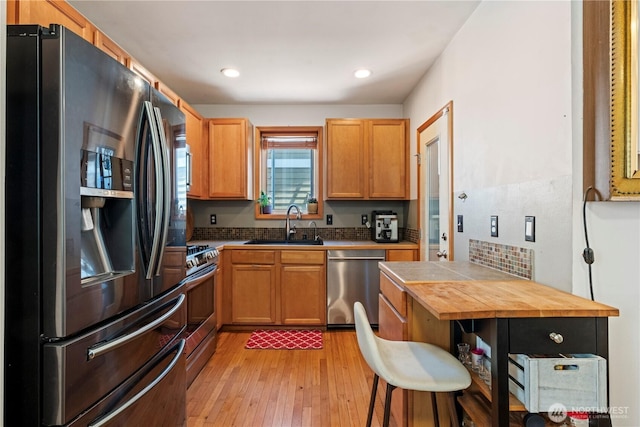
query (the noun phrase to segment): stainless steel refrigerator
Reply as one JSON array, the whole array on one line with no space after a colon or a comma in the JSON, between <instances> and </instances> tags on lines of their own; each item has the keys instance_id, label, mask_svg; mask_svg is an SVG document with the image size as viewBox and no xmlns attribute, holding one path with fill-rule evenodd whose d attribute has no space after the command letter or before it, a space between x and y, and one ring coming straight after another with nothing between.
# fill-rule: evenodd
<instances>
[{"instance_id":1,"label":"stainless steel refrigerator","mask_svg":"<svg viewBox=\"0 0 640 427\"><path fill-rule=\"evenodd\" d=\"M6 267L4 425L143 425L184 426L186 418L186 387L183 331L186 323L186 307L181 274L165 266L165 250L185 248L186 200L186 160L184 116L171 102L132 72L78 36L60 26L7 26L6 207Z\"/></svg>"}]
</instances>

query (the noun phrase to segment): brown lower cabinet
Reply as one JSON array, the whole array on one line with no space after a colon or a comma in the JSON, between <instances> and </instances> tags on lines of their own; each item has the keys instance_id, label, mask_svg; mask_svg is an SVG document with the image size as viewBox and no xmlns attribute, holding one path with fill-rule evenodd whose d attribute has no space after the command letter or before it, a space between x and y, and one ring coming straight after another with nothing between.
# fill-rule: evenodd
<instances>
[{"instance_id":1,"label":"brown lower cabinet","mask_svg":"<svg viewBox=\"0 0 640 427\"><path fill-rule=\"evenodd\" d=\"M233 323L255 324L276 324L277 320L276 305L276 267L273 265L232 265L232 319Z\"/></svg>"},{"instance_id":2,"label":"brown lower cabinet","mask_svg":"<svg viewBox=\"0 0 640 427\"><path fill-rule=\"evenodd\" d=\"M230 319L231 325L257 326L261 325L316 326L326 326L326 271L324 251L300 250L266 250L240 249L230 251L231 265L228 280L230 291L227 295L230 299L231 312Z\"/></svg>"},{"instance_id":3,"label":"brown lower cabinet","mask_svg":"<svg viewBox=\"0 0 640 427\"><path fill-rule=\"evenodd\" d=\"M285 325L326 325L326 284L325 251L300 251L282 250L280 254L280 295L281 323Z\"/></svg>"},{"instance_id":4,"label":"brown lower cabinet","mask_svg":"<svg viewBox=\"0 0 640 427\"><path fill-rule=\"evenodd\" d=\"M407 296L405 291L389 279L385 274L381 273L380 278L379 311L379 336L389 340L404 341L408 340L407 303ZM408 405L409 391L402 389L397 389L393 392L391 406L391 413L398 426L405 427L408 425Z\"/></svg>"},{"instance_id":5,"label":"brown lower cabinet","mask_svg":"<svg viewBox=\"0 0 640 427\"><path fill-rule=\"evenodd\" d=\"M405 290L384 273L380 273L379 318L379 336L391 340L409 340L433 343L449 350L449 322L438 321L420 305L413 302L412 298L408 296ZM396 389L392 394L391 413L398 426L433 426L433 419L430 393ZM438 394L437 399L440 425L450 425L446 396Z\"/></svg>"}]
</instances>

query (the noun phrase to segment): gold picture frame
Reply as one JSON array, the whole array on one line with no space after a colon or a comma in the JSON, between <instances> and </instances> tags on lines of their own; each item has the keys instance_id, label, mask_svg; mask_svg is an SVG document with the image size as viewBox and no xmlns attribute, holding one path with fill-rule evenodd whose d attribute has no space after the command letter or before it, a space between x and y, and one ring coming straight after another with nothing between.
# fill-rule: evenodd
<instances>
[{"instance_id":1,"label":"gold picture frame","mask_svg":"<svg viewBox=\"0 0 640 427\"><path fill-rule=\"evenodd\" d=\"M640 95L638 80L638 0L611 0L610 56L611 60L611 75L610 88L611 92L610 131L611 135L610 150L610 196L612 200L640 200L640 164L639 156L640 152L638 135L639 119L638 99Z\"/></svg>"}]
</instances>

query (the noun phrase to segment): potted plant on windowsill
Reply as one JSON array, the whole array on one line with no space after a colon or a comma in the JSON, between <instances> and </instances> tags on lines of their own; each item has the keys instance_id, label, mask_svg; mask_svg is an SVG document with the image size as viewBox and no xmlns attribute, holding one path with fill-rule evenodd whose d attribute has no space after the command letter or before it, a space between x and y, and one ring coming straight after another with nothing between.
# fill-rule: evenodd
<instances>
[{"instance_id":1,"label":"potted plant on windowsill","mask_svg":"<svg viewBox=\"0 0 640 427\"><path fill-rule=\"evenodd\" d=\"M266 214L270 214L272 210L271 200L270 196L261 191L261 193L258 199L257 198L257 203L260 205L261 213Z\"/></svg>"},{"instance_id":2,"label":"potted plant on windowsill","mask_svg":"<svg viewBox=\"0 0 640 427\"><path fill-rule=\"evenodd\" d=\"M312 196L309 196L307 200L307 212L310 214L317 214L318 212L318 202L316 198Z\"/></svg>"}]
</instances>

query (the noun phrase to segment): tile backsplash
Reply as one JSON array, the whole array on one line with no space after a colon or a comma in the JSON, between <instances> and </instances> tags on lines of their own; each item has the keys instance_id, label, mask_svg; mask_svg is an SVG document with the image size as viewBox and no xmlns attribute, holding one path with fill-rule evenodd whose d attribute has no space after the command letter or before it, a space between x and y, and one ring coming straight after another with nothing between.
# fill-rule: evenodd
<instances>
[{"instance_id":1,"label":"tile backsplash","mask_svg":"<svg viewBox=\"0 0 640 427\"><path fill-rule=\"evenodd\" d=\"M527 279L532 279L533 265L533 250L525 248L470 239L469 242L469 261L493 268L508 273Z\"/></svg>"},{"instance_id":2,"label":"tile backsplash","mask_svg":"<svg viewBox=\"0 0 640 427\"><path fill-rule=\"evenodd\" d=\"M225 227L224 227L195 227L194 230L192 240L209 240L214 241L237 240L266 239L284 239L284 230L280 228ZM323 240L349 240L360 241L371 240L371 230L364 227L326 227L324 228L318 228L317 232ZM418 230L403 229L402 227L399 231L399 236L400 240L406 240L417 243ZM301 239L304 234L312 238L313 228L297 227L296 239Z\"/></svg>"}]
</instances>

